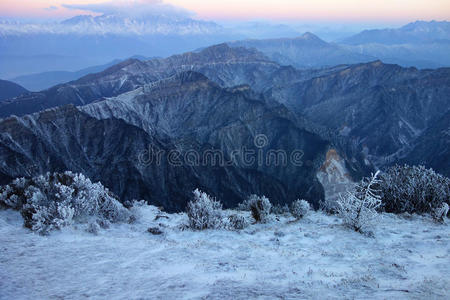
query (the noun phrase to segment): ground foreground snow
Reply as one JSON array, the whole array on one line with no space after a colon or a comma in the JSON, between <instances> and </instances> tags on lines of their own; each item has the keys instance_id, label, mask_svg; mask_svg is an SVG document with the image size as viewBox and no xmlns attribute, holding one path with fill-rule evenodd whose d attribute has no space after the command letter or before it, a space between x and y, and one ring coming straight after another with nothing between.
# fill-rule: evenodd
<instances>
[{"instance_id":1,"label":"ground foreground snow","mask_svg":"<svg viewBox=\"0 0 450 300\"><path fill-rule=\"evenodd\" d=\"M39 236L22 227L21 215L12 211L0 211L0 299L69 299L92 298L125 299L164 299L187 298L225 299L270 298L295 299L302 298L325 299L341 298L374 299L398 298L429 299L448 299L450 267L450 237L448 225L435 224L428 218L415 216L408 218L385 214L376 227L373 238L343 228L338 219L318 212L309 214L305 219L295 222L291 218L283 217L268 224L253 225L239 232L219 230L196 232L179 230L179 225L188 222L185 214L173 215L154 220L159 213L155 207L140 207L142 215L136 224L114 225L96 235L85 232L83 225L53 232L48 236ZM164 235L153 235L147 232L148 227L157 226L161 222L163 226Z\"/></svg>"}]
</instances>

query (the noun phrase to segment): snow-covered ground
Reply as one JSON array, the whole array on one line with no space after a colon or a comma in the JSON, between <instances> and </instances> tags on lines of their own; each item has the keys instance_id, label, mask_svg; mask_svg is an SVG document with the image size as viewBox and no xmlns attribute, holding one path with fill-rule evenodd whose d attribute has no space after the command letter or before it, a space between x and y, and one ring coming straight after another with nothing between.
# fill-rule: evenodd
<instances>
[{"instance_id":1,"label":"snow-covered ground","mask_svg":"<svg viewBox=\"0 0 450 300\"><path fill-rule=\"evenodd\" d=\"M412 216L408 218L385 214L375 228L373 237L365 236L342 227L338 218L315 211L299 222L285 216L269 224L252 225L241 231L210 230L199 232L179 229L179 225L188 222L185 214L172 215L154 220L159 213L155 207L144 206L140 208L142 216L137 223L116 225L100 230L98 236L85 232L83 225L52 232L47 236L40 236L22 227L23 221L19 213L9 210L0 212L0 299L69 299L92 298L123 299L160 299L195 298L218 299L279 298L286 299L301 298L324 299L342 298L371 299L403 298L424 299L449 299L450 273L450 226L437 224L427 217ZM153 235L147 232L147 228L157 226L161 222L164 235Z\"/></svg>"}]
</instances>

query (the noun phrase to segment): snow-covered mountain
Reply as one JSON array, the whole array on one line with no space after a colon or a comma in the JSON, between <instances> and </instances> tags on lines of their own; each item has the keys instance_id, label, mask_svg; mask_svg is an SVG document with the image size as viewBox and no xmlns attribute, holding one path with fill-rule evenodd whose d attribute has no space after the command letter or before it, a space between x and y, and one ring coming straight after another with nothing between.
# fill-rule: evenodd
<instances>
[{"instance_id":1,"label":"snow-covered mountain","mask_svg":"<svg viewBox=\"0 0 450 300\"><path fill-rule=\"evenodd\" d=\"M107 34L128 35L153 35L157 34L164 35L187 35L210 34L217 34L224 30L217 23L170 16L157 16L151 15L138 18L113 14L105 14L99 16L83 15L77 16L60 22L39 24L33 23L8 22L6 21L0 22L0 36L15 36L35 34L59 34L64 35L68 34L91 35L103 35Z\"/></svg>"},{"instance_id":2,"label":"snow-covered mountain","mask_svg":"<svg viewBox=\"0 0 450 300\"><path fill-rule=\"evenodd\" d=\"M116 14L105 14L98 16L82 15L61 22L45 23L25 23L14 21L6 21L0 22L0 59L2 66L0 73L1 78L14 78L18 76L51 71L73 71L96 65L103 65L115 59L121 59L137 55L148 57L163 57L234 39L238 36L225 30L215 23L172 15L146 15L137 17L133 16ZM60 58L54 60L42 59L48 57ZM62 61L61 57L67 58Z\"/></svg>"}]
</instances>

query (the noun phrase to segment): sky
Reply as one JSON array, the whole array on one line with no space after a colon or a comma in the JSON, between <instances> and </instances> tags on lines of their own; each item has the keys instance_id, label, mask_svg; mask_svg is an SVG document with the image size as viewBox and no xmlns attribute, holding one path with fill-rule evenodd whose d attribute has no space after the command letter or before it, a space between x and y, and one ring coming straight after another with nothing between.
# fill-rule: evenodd
<instances>
[{"instance_id":1,"label":"sky","mask_svg":"<svg viewBox=\"0 0 450 300\"><path fill-rule=\"evenodd\" d=\"M0 17L13 18L19 18L52 19L65 18L80 14L95 13L99 14L113 10L139 11L152 10L185 14L195 18L210 20L251 20L260 19L278 21L326 21L333 22L337 21L354 22L407 22L417 20L450 20L450 0L378 0L374 1L364 0L316 0L312 1L302 0L163 0L112 0L0 0Z\"/></svg>"}]
</instances>

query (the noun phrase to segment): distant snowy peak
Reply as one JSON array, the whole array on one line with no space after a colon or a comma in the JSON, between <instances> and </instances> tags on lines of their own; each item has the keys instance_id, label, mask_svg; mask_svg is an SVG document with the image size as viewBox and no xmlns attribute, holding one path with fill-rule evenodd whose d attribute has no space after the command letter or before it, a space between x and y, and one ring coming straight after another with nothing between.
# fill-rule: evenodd
<instances>
[{"instance_id":1,"label":"distant snowy peak","mask_svg":"<svg viewBox=\"0 0 450 300\"><path fill-rule=\"evenodd\" d=\"M223 28L215 23L192 19L161 15L160 16L150 15L143 17L135 18L131 18L127 16L105 14L100 16L82 15L74 17L58 23L34 24L35 23L0 22L0 36L31 34L64 34L101 35L110 34L127 35L131 34L140 35L153 35L157 34L164 35L186 35L209 34L216 34L222 32Z\"/></svg>"},{"instance_id":2,"label":"distant snowy peak","mask_svg":"<svg viewBox=\"0 0 450 300\"><path fill-rule=\"evenodd\" d=\"M415 21L417 22L410 23L400 28L394 29L384 29L366 30L362 32L341 41L346 44L360 44L375 43L392 45L390 44L415 43L443 41L450 41L450 22L444 21L440 22L434 21L429 22L423 21Z\"/></svg>"}]
</instances>

